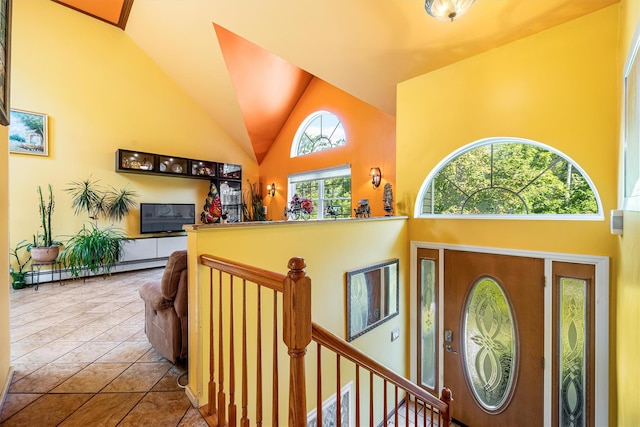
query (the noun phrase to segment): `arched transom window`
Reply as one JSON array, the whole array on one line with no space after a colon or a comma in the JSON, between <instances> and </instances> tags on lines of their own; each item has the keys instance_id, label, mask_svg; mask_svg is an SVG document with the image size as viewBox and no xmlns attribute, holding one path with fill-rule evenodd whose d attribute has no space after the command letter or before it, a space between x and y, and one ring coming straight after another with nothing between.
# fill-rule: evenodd
<instances>
[{"instance_id":1,"label":"arched transom window","mask_svg":"<svg viewBox=\"0 0 640 427\"><path fill-rule=\"evenodd\" d=\"M306 118L299 127L292 144L291 157L295 157L313 153L345 145L346 139L344 129L340 120L337 116L332 113L325 111L317 111Z\"/></svg>"},{"instance_id":2,"label":"arched transom window","mask_svg":"<svg viewBox=\"0 0 640 427\"><path fill-rule=\"evenodd\" d=\"M578 215L595 219L602 219L602 207L594 185L581 168L565 155L543 144L518 138L491 138L470 144L452 154L438 165L425 180L416 203L415 217L438 215L457 216L461 215L502 216L506 215L538 218L548 216L555 218Z\"/></svg>"}]
</instances>

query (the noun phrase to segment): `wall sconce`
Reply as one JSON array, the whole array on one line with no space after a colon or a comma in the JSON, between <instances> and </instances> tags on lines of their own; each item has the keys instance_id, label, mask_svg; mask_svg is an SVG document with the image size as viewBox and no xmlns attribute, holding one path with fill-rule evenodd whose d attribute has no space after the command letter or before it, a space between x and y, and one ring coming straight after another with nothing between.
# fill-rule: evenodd
<instances>
[{"instance_id":1,"label":"wall sconce","mask_svg":"<svg viewBox=\"0 0 640 427\"><path fill-rule=\"evenodd\" d=\"M378 187L380 187L379 186L381 182L381 171L379 167L372 167L370 171L370 175L372 178L372 185L374 189Z\"/></svg>"},{"instance_id":2,"label":"wall sconce","mask_svg":"<svg viewBox=\"0 0 640 427\"><path fill-rule=\"evenodd\" d=\"M276 189L275 188L275 183L270 183L272 184L268 184L266 188L267 188L267 191L268 195L272 197L275 196Z\"/></svg>"}]
</instances>

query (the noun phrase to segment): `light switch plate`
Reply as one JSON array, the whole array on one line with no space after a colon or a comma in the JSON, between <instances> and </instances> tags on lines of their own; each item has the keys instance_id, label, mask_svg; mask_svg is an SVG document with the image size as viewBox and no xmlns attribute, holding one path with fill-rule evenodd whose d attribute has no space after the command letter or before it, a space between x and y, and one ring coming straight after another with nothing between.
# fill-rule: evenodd
<instances>
[{"instance_id":1,"label":"light switch plate","mask_svg":"<svg viewBox=\"0 0 640 427\"><path fill-rule=\"evenodd\" d=\"M399 328L396 328L391 331L391 341L394 341L399 338Z\"/></svg>"}]
</instances>

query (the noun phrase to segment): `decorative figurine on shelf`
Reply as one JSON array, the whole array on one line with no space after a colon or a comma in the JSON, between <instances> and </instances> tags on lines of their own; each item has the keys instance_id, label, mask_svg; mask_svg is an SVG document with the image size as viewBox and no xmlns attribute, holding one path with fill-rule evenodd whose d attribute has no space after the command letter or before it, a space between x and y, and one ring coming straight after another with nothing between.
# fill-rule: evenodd
<instances>
[{"instance_id":1,"label":"decorative figurine on shelf","mask_svg":"<svg viewBox=\"0 0 640 427\"><path fill-rule=\"evenodd\" d=\"M383 197L384 209L386 213L385 216L393 216L393 208L392 204L393 202L393 198L392 187L390 183L386 183L384 186Z\"/></svg>"},{"instance_id":2,"label":"decorative figurine on shelf","mask_svg":"<svg viewBox=\"0 0 640 427\"><path fill-rule=\"evenodd\" d=\"M339 206L328 205L326 209L326 217L329 218L333 217L333 219L337 219L337 218L340 214L340 210L341 210Z\"/></svg>"},{"instance_id":3,"label":"decorative figurine on shelf","mask_svg":"<svg viewBox=\"0 0 640 427\"><path fill-rule=\"evenodd\" d=\"M201 215L201 222L205 224L215 223L220 222L220 218L222 217L222 206L219 194L215 183L211 180L209 191Z\"/></svg>"},{"instance_id":4,"label":"decorative figurine on shelf","mask_svg":"<svg viewBox=\"0 0 640 427\"><path fill-rule=\"evenodd\" d=\"M369 200L367 199L360 199L357 208L354 208L355 216L357 218L368 218L370 217L370 213Z\"/></svg>"},{"instance_id":5,"label":"decorative figurine on shelf","mask_svg":"<svg viewBox=\"0 0 640 427\"><path fill-rule=\"evenodd\" d=\"M292 197L290 204L290 208L285 208L284 217L290 219L294 220L301 219L308 219L313 212L313 202L309 199L305 197L301 197L296 194Z\"/></svg>"}]
</instances>

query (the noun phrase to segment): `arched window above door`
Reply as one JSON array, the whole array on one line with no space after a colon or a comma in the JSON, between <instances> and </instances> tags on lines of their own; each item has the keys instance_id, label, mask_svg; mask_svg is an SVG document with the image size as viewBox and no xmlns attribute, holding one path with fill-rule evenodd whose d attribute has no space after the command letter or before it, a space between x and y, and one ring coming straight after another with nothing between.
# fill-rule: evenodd
<instances>
[{"instance_id":1,"label":"arched window above door","mask_svg":"<svg viewBox=\"0 0 640 427\"><path fill-rule=\"evenodd\" d=\"M518 138L488 138L470 144L456 151L439 163L426 178L416 200L415 217L443 216L454 217L481 216L501 218L505 216L534 219L603 219L602 205L594 185L582 168L564 154L541 143Z\"/></svg>"}]
</instances>

